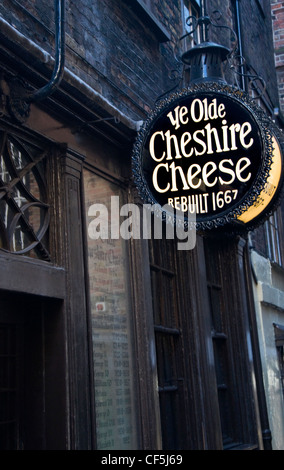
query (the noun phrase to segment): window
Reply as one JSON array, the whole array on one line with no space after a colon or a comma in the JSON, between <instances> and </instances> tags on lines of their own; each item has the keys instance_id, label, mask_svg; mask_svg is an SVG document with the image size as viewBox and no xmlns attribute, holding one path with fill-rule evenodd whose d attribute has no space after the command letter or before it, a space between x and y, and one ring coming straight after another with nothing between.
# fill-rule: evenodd
<instances>
[{"instance_id":1,"label":"window","mask_svg":"<svg viewBox=\"0 0 284 470\"><path fill-rule=\"evenodd\" d=\"M29 145L4 132L0 132L0 146L1 150L0 161L0 249L17 254L23 254L45 260L50 261L50 256L48 250L48 246L47 233L49 225L49 208L47 198L47 191L44 170L44 165L48 152L43 151Z\"/></svg>"},{"instance_id":2,"label":"window","mask_svg":"<svg viewBox=\"0 0 284 470\"><path fill-rule=\"evenodd\" d=\"M282 245L281 240L283 240L282 235L283 227L282 218L282 214L279 208L274 214L270 216L269 220L265 223L266 230L267 244L268 256L271 261L278 264L280 266L284 267L284 261L283 256Z\"/></svg>"},{"instance_id":3,"label":"window","mask_svg":"<svg viewBox=\"0 0 284 470\"><path fill-rule=\"evenodd\" d=\"M278 360L279 367L280 371L280 376L283 394L284 397L284 326L275 324L274 325L275 341L276 345Z\"/></svg>"},{"instance_id":4,"label":"window","mask_svg":"<svg viewBox=\"0 0 284 470\"><path fill-rule=\"evenodd\" d=\"M183 352L179 303L176 258L176 248L173 240L167 240L163 237L163 240L151 240L149 244L151 279L155 337L156 347L159 398L162 439L163 450L178 449L185 449L187 445L185 399L185 383L183 361Z\"/></svg>"},{"instance_id":5,"label":"window","mask_svg":"<svg viewBox=\"0 0 284 470\"><path fill-rule=\"evenodd\" d=\"M160 42L166 42L170 40L171 36L164 25L159 21L157 17L153 8L153 0L125 0L133 11L137 14L140 20L144 21L144 22L156 36Z\"/></svg>"},{"instance_id":6,"label":"window","mask_svg":"<svg viewBox=\"0 0 284 470\"><path fill-rule=\"evenodd\" d=\"M253 411L248 402L244 403L241 398L246 393L251 393L246 387L250 380L250 371L246 366L248 358L245 345L242 312L238 305L238 296L234 285L238 282L238 268L233 259L232 250L233 246L229 243L219 242L214 238L205 240L205 253L207 277L207 285L211 318L211 329L219 407L219 412L224 449L250 449L257 448L256 434L250 434L252 430L243 425ZM239 368L241 363L241 376Z\"/></svg>"},{"instance_id":7,"label":"window","mask_svg":"<svg viewBox=\"0 0 284 470\"><path fill-rule=\"evenodd\" d=\"M234 443L234 424L232 412L233 412L231 390L231 368L229 358L229 350L230 348L228 335L226 329L225 318L225 309L221 276L221 269L218 249L214 248L213 243L208 242L206 245L207 283L209 298L209 302L211 317L211 322L212 338L215 362L216 376L218 392L219 408L224 448L228 447Z\"/></svg>"},{"instance_id":8,"label":"window","mask_svg":"<svg viewBox=\"0 0 284 470\"><path fill-rule=\"evenodd\" d=\"M197 20L200 15L200 0L196 1L182 0L182 15L183 31L183 35L184 35L193 31L193 33L186 37L183 42L183 47L185 51L189 49L199 42L199 32L197 29L195 30L197 24Z\"/></svg>"}]
</instances>

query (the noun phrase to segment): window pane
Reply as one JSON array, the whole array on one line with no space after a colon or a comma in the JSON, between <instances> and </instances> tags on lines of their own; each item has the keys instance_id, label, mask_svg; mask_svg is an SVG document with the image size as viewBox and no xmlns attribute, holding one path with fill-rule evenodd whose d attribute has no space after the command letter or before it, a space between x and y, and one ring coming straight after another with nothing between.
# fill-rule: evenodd
<instances>
[{"instance_id":1,"label":"window pane","mask_svg":"<svg viewBox=\"0 0 284 470\"><path fill-rule=\"evenodd\" d=\"M268 220L265 225L266 229L267 241L268 255L270 260L278 264L283 267L283 257L281 249L281 241L282 235L281 230L282 220L281 213L278 209Z\"/></svg>"},{"instance_id":2,"label":"window pane","mask_svg":"<svg viewBox=\"0 0 284 470\"><path fill-rule=\"evenodd\" d=\"M127 242L121 238L117 239L106 238L92 239L88 235L88 258L90 293L92 325L95 391L97 442L98 449L138 449L137 414L138 407L135 403L135 393L133 371L137 369L133 363L135 358L131 322L132 314L129 293ZM94 204L101 204L105 206L109 223L111 216L111 196L119 196L121 201L122 191L113 184L85 170L84 176L85 199L87 219L87 226L101 215L88 216L89 208Z\"/></svg>"},{"instance_id":3,"label":"window pane","mask_svg":"<svg viewBox=\"0 0 284 470\"><path fill-rule=\"evenodd\" d=\"M192 33L182 41L182 46L184 51L188 50L192 47L199 42L199 35L197 27L196 29L197 24L197 20L199 16L199 12L200 2L192 2L188 0L183 0L183 10L182 14L183 30L183 34Z\"/></svg>"}]
</instances>

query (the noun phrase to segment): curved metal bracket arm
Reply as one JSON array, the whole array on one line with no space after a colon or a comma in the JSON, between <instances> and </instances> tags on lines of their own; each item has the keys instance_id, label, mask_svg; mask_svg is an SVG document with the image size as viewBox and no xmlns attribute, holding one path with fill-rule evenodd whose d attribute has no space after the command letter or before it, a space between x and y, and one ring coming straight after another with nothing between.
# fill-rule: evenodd
<instances>
[{"instance_id":1,"label":"curved metal bracket arm","mask_svg":"<svg viewBox=\"0 0 284 470\"><path fill-rule=\"evenodd\" d=\"M192 28L190 31L186 32L183 36L178 39L181 41L187 37L192 35L200 28L200 44L208 43L208 31L209 27L221 28L226 30L231 33L231 38L230 38L232 45L231 51L229 55L234 54L237 49L238 43L238 39L236 34L234 30L230 27L226 25L218 24L212 20L219 21L222 17L222 13L218 10L214 10L210 17L208 15L204 16L201 16L197 18L194 16L189 16L186 20L187 26Z\"/></svg>"}]
</instances>

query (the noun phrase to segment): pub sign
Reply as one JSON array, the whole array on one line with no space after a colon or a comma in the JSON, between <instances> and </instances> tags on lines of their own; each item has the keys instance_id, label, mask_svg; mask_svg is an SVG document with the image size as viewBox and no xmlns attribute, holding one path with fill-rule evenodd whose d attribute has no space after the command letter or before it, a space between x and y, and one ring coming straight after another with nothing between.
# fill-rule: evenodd
<instances>
[{"instance_id":1,"label":"pub sign","mask_svg":"<svg viewBox=\"0 0 284 470\"><path fill-rule=\"evenodd\" d=\"M249 230L263 221L273 210L280 198L283 180L283 169L282 146L280 132L274 123L260 107L244 93L230 86L213 83L201 83L174 94L159 103L145 122L138 134L133 150L132 163L134 179L143 202L157 206L167 213L167 208L174 212L176 221L182 216L185 221L189 214L196 213L196 230L226 229L236 231Z\"/></svg>"}]
</instances>

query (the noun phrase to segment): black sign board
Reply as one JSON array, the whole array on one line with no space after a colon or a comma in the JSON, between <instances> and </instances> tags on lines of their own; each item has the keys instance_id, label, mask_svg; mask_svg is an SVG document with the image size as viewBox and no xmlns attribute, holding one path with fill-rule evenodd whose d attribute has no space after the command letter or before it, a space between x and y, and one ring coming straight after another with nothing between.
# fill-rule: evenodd
<instances>
[{"instance_id":1,"label":"black sign board","mask_svg":"<svg viewBox=\"0 0 284 470\"><path fill-rule=\"evenodd\" d=\"M227 226L250 229L261 221L271 210L279 196L283 178L283 169L282 154L276 127L263 110L256 105L247 95L231 87L213 83L201 83L171 96L158 104L143 126L134 145L133 158L133 175L140 194L145 203L156 204L163 208L167 206L175 211L176 219L181 215L186 218L188 214L196 212L196 229L203 230Z\"/></svg>"}]
</instances>

